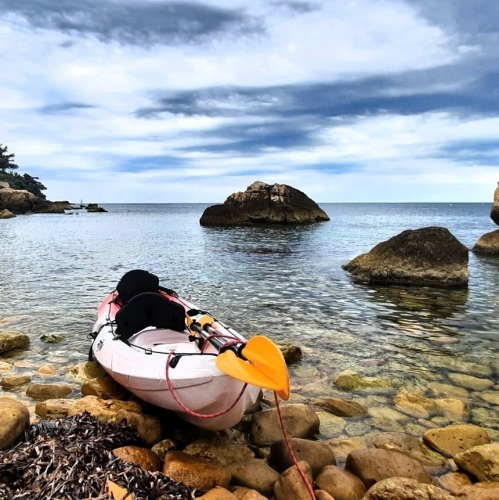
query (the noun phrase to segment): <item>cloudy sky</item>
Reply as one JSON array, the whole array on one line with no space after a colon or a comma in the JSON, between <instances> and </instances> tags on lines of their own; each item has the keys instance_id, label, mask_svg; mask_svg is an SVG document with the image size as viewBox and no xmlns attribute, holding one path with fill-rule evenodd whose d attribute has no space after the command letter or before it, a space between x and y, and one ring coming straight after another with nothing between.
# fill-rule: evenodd
<instances>
[{"instance_id":1,"label":"cloudy sky","mask_svg":"<svg viewBox=\"0 0 499 500\"><path fill-rule=\"evenodd\" d=\"M46 186L49 199L95 202L222 202L231 192L242 191L255 180L293 185L319 202L439 201L444 202L490 202L499 178L499 2L492 0L211 0L0 0L0 30L2 75L0 79L0 142L8 146L22 172L38 176Z\"/></svg>"}]
</instances>

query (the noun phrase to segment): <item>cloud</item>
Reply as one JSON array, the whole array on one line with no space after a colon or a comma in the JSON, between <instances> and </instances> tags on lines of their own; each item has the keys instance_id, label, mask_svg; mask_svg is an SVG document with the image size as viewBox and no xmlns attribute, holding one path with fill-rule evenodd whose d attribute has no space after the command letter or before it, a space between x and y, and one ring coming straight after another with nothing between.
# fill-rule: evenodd
<instances>
[{"instance_id":1,"label":"cloud","mask_svg":"<svg viewBox=\"0 0 499 500\"><path fill-rule=\"evenodd\" d=\"M78 110L91 109L96 107L90 104L67 102L62 103L46 105L39 109L42 114L59 114L66 113Z\"/></svg>"}]
</instances>

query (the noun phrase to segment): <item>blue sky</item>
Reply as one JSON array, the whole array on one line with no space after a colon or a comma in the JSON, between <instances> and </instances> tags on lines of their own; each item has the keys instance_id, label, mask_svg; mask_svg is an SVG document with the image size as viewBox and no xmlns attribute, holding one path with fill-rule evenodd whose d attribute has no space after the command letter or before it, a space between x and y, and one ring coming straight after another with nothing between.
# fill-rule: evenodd
<instances>
[{"instance_id":1,"label":"blue sky","mask_svg":"<svg viewBox=\"0 0 499 500\"><path fill-rule=\"evenodd\" d=\"M253 0L168 1L160 0L0 0L0 28L2 76L0 83L0 139L15 155L20 171L41 177L50 199L97 202L221 202L233 192L242 191L255 180L293 185L319 202L491 202L499 177L499 3L491 0Z\"/></svg>"}]
</instances>

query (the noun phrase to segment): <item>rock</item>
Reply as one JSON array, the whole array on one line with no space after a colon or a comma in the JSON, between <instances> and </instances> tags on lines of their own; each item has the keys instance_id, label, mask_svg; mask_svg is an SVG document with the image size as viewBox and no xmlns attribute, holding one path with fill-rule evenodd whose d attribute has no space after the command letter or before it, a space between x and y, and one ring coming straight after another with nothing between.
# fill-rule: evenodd
<instances>
[{"instance_id":1,"label":"rock","mask_svg":"<svg viewBox=\"0 0 499 500\"><path fill-rule=\"evenodd\" d=\"M326 443L297 438L290 438L289 440L293 453L298 461L306 461L309 465L314 478L326 465L336 465L336 460L332 449ZM294 464L287 447L286 443L283 439L272 444L270 450L270 455L269 464L276 466L277 470L282 471L286 470Z\"/></svg>"},{"instance_id":2,"label":"rock","mask_svg":"<svg viewBox=\"0 0 499 500\"><path fill-rule=\"evenodd\" d=\"M342 417L338 417L328 412L324 411L315 412L319 418L320 424L320 437L322 438L329 439L340 436L343 432L347 425L347 421Z\"/></svg>"},{"instance_id":3,"label":"rock","mask_svg":"<svg viewBox=\"0 0 499 500\"><path fill-rule=\"evenodd\" d=\"M330 494L323 490L315 490L314 492L316 500L335 500Z\"/></svg>"},{"instance_id":4,"label":"rock","mask_svg":"<svg viewBox=\"0 0 499 500\"><path fill-rule=\"evenodd\" d=\"M345 469L357 476L364 484L368 489L377 482L387 478L397 477L401 477L413 479L422 483L433 484L433 479L420 462L398 451L377 449L353 450L347 457Z\"/></svg>"},{"instance_id":5,"label":"rock","mask_svg":"<svg viewBox=\"0 0 499 500\"><path fill-rule=\"evenodd\" d=\"M465 451L454 456L454 460L458 467L468 473L476 477L480 481L499 481L499 442L481 445L470 448Z\"/></svg>"},{"instance_id":6,"label":"rock","mask_svg":"<svg viewBox=\"0 0 499 500\"><path fill-rule=\"evenodd\" d=\"M465 374L459 373L449 373L448 375L449 379L457 385L469 389L473 391L481 391L487 389L489 389L494 386L494 382L490 380L477 377Z\"/></svg>"},{"instance_id":7,"label":"rock","mask_svg":"<svg viewBox=\"0 0 499 500\"><path fill-rule=\"evenodd\" d=\"M18 438L29 424L30 415L26 406L12 398L4 397L0 397L0 451L5 450L11 446Z\"/></svg>"},{"instance_id":8,"label":"rock","mask_svg":"<svg viewBox=\"0 0 499 500\"><path fill-rule=\"evenodd\" d=\"M163 461L165 456L168 451L171 451L176 449L176 445L174 441L170 439L164 439L152 446L151 450L156 453L156 454L162 462Z\"/></svg>"},{"instance_id":9,"label":"rock","mask_svg":"<svg viewBox=\"0 0 499 500\"><path fill-rule=\"evenodd\" d=\"M17 216L10 211L11 210L5 209L1 209L0 212L0 219L7 219L16 217Z\"/></svg>"},{"instance_id":10,"label":"rock","mask_svg":"<svg viewBox=\"0 0 499 500\"><path fill-rule=\"evenodd\" d=\"M394 402L397 409L414 417L418 418L429 419L431 415L437 413L437 406L435 402L429 398L403 390L396 395Z\"/></svg>"},{"instance_id":11,"label":"rock","mask_svg":"<svg viewBox=\"0 0 499 500\"><path fill-rule=\"evenodd\" d=\"M72 205L67 201L51 201L45 200L34 207L33 206L32 213L43 213L64 214L66 210L72 210Z\"/></svg>"},{"instance_id":12,"label":"rock","mask_svg":"<svg viewBox=\"0 0 499 500\"><path fill-rule=\"evenodd\" d=\"M93 396L86 396L81 399L76 401L69 411L68 415L75 415L87 411L92 415L102 421L107 422L118 422L121 420L117 420L117 414L123 409L134 412L141 413L142 411L142 406L137 401L132 401L104 400Z\"/></svg>"},{"instance_id":13,"label":"rock","mask_svg":"<svg viewBox=\"0 0 499 500\"><path fill-rule=\"evenodd\" d=\"M353 370L344 370L338 375L334 381L334 385L343 389L355 390L360 389L390 388L391 384L389 380L377 377L366 377Z\"/></svg>"},{"instance_id":14,"label":"rock","mask_svg":"<svg viewBox=\"0 0 499 500\"><path fill-rule=\"evenodd\" d=\"M458 494L458 498L462 500L499 500L499 482L478 482L472 485L462 487Z\"/></svg>"},{"instance_id":15,"label":"rock","mask_svg":"<svg viewBox=\"0 0 499 500\"><path fill-rule=\"evenodd\" d=\"M34 399L54 399L62 398L72 393L72 388L66 385L50 384L33 384L28 387L26 391L26 395Z\"/></svg>"},{"instance_id":16,"label":"rock","mask_svg":"<svg viewBox=\"0 0 499 500\"><path fill-rule=\"evenodd\" d=\"M329 217L317 204L302 192L290 186L282 184L275 184L271 186L265 183L257 181L250 185L245 192L238 192L229 196L223 205L216 205L208 207L204 212L199 223L204 226L233 226L261 224L299 224L323 221L328 221Z\"/></svg>"},{"instance_id":17,"label":"rock","mask_svg":"<svg viewBox=\"0 0 499 500\"><path fill-rule=\"evenodd\" d=\"M82 384L81 391L84 396L92 395L102 399L111 399L124 400L129 396L129 392L107 375L106 377L94 378Z\"/></svg>"},{"instance_id":18,"label":"rock","mask_svg":"<svg viewBox=\"0 0 499 500\"><path fill-rule=\"evenodd\" d=\"M477 254L482 254L499 255L499 229L491 232L487 233L480 237L476 244L472 247L471 251ZM496 210L497 214L497 223L499 226L499 205Z\"/></svg>"},{"instance_id":19,"label":"rock","mask_svg":"<svg viewBox=\"0 0 499 500\"><path fill-rule=\"evenodd\" d=\"M52 334L45 334L40 337L40 340L47 343L58 343L63 341L66 340L66 336L62 335Z\"/></svg>"},{"instance_id":20,"label":"rock","mask_svg":"<svg viewBox=\"0 0 499 500\"><path fill-rule=\"evenodd\" d=\"M37 403L35 407L35 413L43 419L48 419L63 418L69 415L69 411L75 403L75 400L59 399L50 399Z\"/></svg>"},{"instance_id":21,"label":"rock","mask_svg":"<svg viewBox=\"0 0 499 500\"><path fill-rule=\"evenodd\" d=\"M0 189L9 188L10 186L11 185L7 182L2 182L4 181L0 182Z\"/></svg>"},{"instance_id":22,"label":"rock","mask_svg":"<svg viewBox=\"0 0 499 500\"><path fill-rule=\"evenodd\" d=\"M422 484L416 480L402 477L386 478L380 481L370 488L362 500L455 500L455 498L445 491L431 484Z\"/></svg>"},{"instance_id":23,"label":"rock","mask_svg":"<svg viewBox=\"0 0 499 500\"><path fill-rule=\"evenodd\" d=\"M4 188L0 190L0 210L6 209L15 214L24 214L31 211L35 206L43 202L43 199L37 197L33 194L25 190L18 190L10 188Z\"/></svg>"},{"instance_id":24,"label":"rock","mask_svg":"<svg viewBox=\"0 0 499 500\"><path fill-rule=\"evenodd\" d=\"M24 333L13 331L0 331L0 353L7 352L14 349L22 349L28 346L30 341L28 336Z\"/></svg>"},{"instance_id":25,"label":"rock","mask_svg":"<svg viewBox=\"0 0 499 500\"><path fill-rule=\"evenodd\" d=\"M492 220L493 220L495 224L499 225L499 181L498 183L498 187L496 187L494 194L494 200L490 216Z\"/></svg>"},{"instance_id":26,"label":"rock","mask_svg":"<svg viewBox=\"0 0 499 500\"><path fill-rule=\"evenodd\" d=\"M442 398L437 400L436 398L435 403L439 412L443 413L444 417L451 421L458 422L465 420L465 414L467 411L467 406L462 400L455 398ZM484 394L482 392L481 396Z\"/></svg>"},{"instance_id":27,"label":"rock","mask_svg":"<svg viewBox=\"0 0 499 500\"><path fill-rule=\"evenodd\" d=\"M0 372L6 372L12 370L13 365L10 363L4 361L0 361Z\"/></svg>"},{"instance_id":28,"label":"rock","mask_svg":"<svg viewBox=\"0 0 499 500\"><path fill-rule=\"evenodd\" d=\"M8 389L20 386L31 382L31 377L29 376L15 376L11 377L5 377L0 380L0 386L1 386Z\"/></svg>"},{"instance_id":29,"label":"rock","mask_svg":"<svg viewBox=\"0 0 499 500\"><path fill-rule=\"evenodd\" d=\"M267 498L256 491L245 487L236 486L232 490L233 495L239 500L267 500Z\"/></svg>"},{"instance_id":30,"label":"rock","mask_svg":"<svg viewBox=\"0 0 499 500\"><path fill-rule=\"evenodd\" d=\"M217 486L228 488L231 477L230 472L225 468L218 466L198 457L179 451L171 451L166 454L162 473L177 481L182 482L192 488L198 488L203 491L207 491Z\"/></svg>"},{"instance_id":31,"label":"rock","mask_svg":"<svg viewBox=\"0 0 499 500\"><path fill-rule=\"evenodd\" d=\"M324 467L320 474L316 477L315 482L318 487L331 495L336 500L361 500L367 490L362 481L355 475L334 465L329 465Z\"/></svg>"},{"instance_id":32,"label":"rock","mask_svg":"<svg viewBox=\"0 0 499 500\"><path fill-rule=\"evenodd\" d=\"M437 478L437 482L438 486L448 491L453 495L457 495L463 487L468 486L472 484L472 480L467 474L460 472L450 472L446 474Z\"/></svg>"},{"instance_id":33,"label":"rock","mask_svg":"<svg viewBox=\"0 0 499 500\"><path fill-rule=\"evenodd\" d=\"M349 417L365 415L367 414L367 410L363 406L356 402L342 399L332 398L323 398L316 400L312 403L324 409L328 412L336 416L343 417Z\"/></svg>"},{"instance_id":34,"label":"rock","mask_svg":"<svg viewBox=\"0 0 499 500\"><path fill-rule=\"evenodd\" d=\"M163 427L159 418L154 416L139 413L125 409L120 409L116 415L116 422L120 422L124 420L130 425L135 426L140 436L148 447L152 447L163 439L164 435Z\"/></svg>"},{"instance_id":35,"label":"rock","mask_svg":"<svg viewBox=\"0 0 499 500\"><path fill-rule=\"evenodd\" d=\"M274 487L275 500L310 500L311 496L307 487L296 466L296 464L285 471L279 478ZM302 461L297 463L312 487L313 479L312 474L309 466L306 462Z\"/></svg>"},{"instance_id":36,"label":"rock","mask_svg":"<svg viewBox=\"0 0 499 500\"><path fill-rule=\"evenodd\" d=\"M253 458L248 460L233 464L228 467L232 477L231 483L235 485L240 485L255 490L265 496L270 497L274 490L274 486L279 477L279 473L270 467L265 460Z\"/></svg>"},{"instance_id":37,"label":"rock","mask_svg":"<svg viewBox=\"0 0 499 500\"><path fill-rule=\"evenodd\" d=\"M77 382L82 384L91 380L95 378L101 378L107 376L107 374L104 370L98 363L91 361L86 361L88 362L83 362L69 368L68 376L73 379Z\"/></svg>"},{"instance_id":38,"label":"rock","mask_svg":"<svg viewBox=\"0 0 499 500\"><path fill-rule=\"evenodd\" d=\"M468 249L453 236L445 227L427 227L416 230L407 230L392 238L375 246L371 251L355 258L342 268L350 273L355 281L371 284L434 286L467 286L469 276L468 265Z\"/></svg>"},{"instance_id":39,"label":"rock","mask_svg":"<svg viewBox=\"0 0 499 500\"><path fill-rule=\"evenodd\" d=\"M306 405L302 404L292 404L281 407L281 411L285 427L289 437L305 438L318 431L320 424L320 420L314 411ZM254 414L252 417L250 427L250 436L252 443L258 446L267 446L278 440L282 439L282 431L276 407Z\"/></svg>"},{"instance_id":40,"label":"rock","mask_svg":"<svg viewBox=\"0 0 499 500\"><path fill-rule=\"evenodd\" d=\"M185 447L184 452L206 459L218 465L225 466L235 463L252 459L256 456L253 451L245 445L233 441L229 438L206 438L194 442Z\"/></svg>"},{"instance_id":41,"label":"rock","mask_svg":"<svg viewBox=\"0 0 499 500\"><path fill-rule=\"evenodd\" d=\"M301 348L297 346L287 342L282 342L278 344L278 346L282 353L286 363L288 366L297 362L302 359L302 352Z\"/></svg>"},{"instance_id":42,"label":"rock","mask_svg":"<svg viewBox=\"0 0 499 500\"><path fill-rule=\"evenodd\" d=\"M90 203L92 204L88 204L86 208L87 212L94 213L104 213L108 211L103 208L98 206L98 204L94 203Z\"/></svg>"},{"instance_id":43,"label":"rock","mask_svg":"<svg viewBox=\"0 0 499 500\"><path fill-rule=\"evenodd\" d=\"M478 426L470 424L458 424L442 428L429 430L423 434L423 441L429 446L447 457L453 457L457 454L465 451L472 447L490 443L490 438L485 430Z\"/></svg>"},{"instance_id":44,"label":"rock","mask_svg":"<svg viewBox=\"0 0 499 500\"><path fill-rule=\"evenodd\" d=\"M117 457L127 462L135 464L145 470L153 472L160 470L160 461L157 455L151 450L137 446L124 446L113 450L112 453Z\"/></svg>"},{"instance_id":45,"label":"rock","mask_svg":"<svg viewBox=\"0 0 499 500\"><path fill-rule=\"evenodd\" d=\"M52 366L54 365L46 364L41 366L35 371L43 375L54 375L56 372L55 368Z\"/></svg>"},{"instance_id":46,"label":"rock","mask_svg":"<svg viewBox=\"0 0 499 500\"><path fill-rule=\"evenodd\" d=\"M206 493L200 497L198 497L198 500L237 500L237 497L227 489L217 486Z\"/></svg>"},{"instance_id":47,"label":"rock","mask_svg":"<svg viewBox=\"0 0 499 500\"><path fill-rule=\"evenodd\" d=\"M327 443L332 449L334 454L337 461L343 463L346 461L348 454L352 451L362 449L366 449L366 445L365 442L355 439L351 439L339 438L331 440Z\"/></svg>"}]
</instances>

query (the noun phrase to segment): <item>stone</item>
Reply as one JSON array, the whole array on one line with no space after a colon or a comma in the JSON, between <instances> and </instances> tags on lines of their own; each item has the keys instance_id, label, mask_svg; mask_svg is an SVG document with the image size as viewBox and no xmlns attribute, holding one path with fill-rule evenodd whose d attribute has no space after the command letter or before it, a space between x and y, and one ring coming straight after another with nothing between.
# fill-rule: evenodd
<instances>
[{"instance_id":1,"label":"stone","mask_svg":"<svg viewBox=\"0 0 499 500\"><path fill-rule=\"evenodd\" d=\"M476 377L470 375L459 373L449 373L448 375L449 379L457 385L469 389L473 391L481 391L487 389L489 389L494 386L494 382L490 380Z\"/></svg>"},{"instance_id":2,"label":"stone","mask_svg":"<svg viewBox=\"0 0 499 500\"><path fill-rule=\"evenodd\" d=\"M332 449L326 443L297 438L290 438L289 443L297 461L306 461L309 465L314 478L326 465L336 465L336 460ZM283 439L272 444L270 448L270 454L269 463L275 466L278 471L283 471L292 466L294 462L289 452L285 441Z\"/></svg>"},{"instance_id":3,"label":"stone","mask_svg":"<svg viewBox=\"0 0 499 500\"><path fill-rule=\"evenodd\" d=\"M398 393L395 397L394 402L397 409L414 417L417 418L429 419L431 415L437 413L437 405L432 399L404 390Z\"/></svg>"},{"instance_id":4,"label":"stone","mask_svg":"<svg viewBox=\"0 0 499 500\"><path fill-rule=\"evenodd\" d=\"M457 495L463 487L471 485L473 482L470 477L466 474L462 472L450 472L437 478L437 485L442 488L448 491L453 495Z\"/></svg>"},{"instance_id":5,"label":"stone","mask_svg":"<svg viewBox=\"0 0 499 500\"><path fill-rule=\"evenodd\" d=\"M278 346L282 353L286 363L288 366L298 362L298 361L302 359L302 352L301 348L297 346L287 342L279 342Z\"/></svg>"},{"instance_id":6,"label":"stone","mask_svg":"<svg viewBox=\"0 0 499 500\"><path fill-rule=\"evenodd\" d=\"M227 489L217 486L198 498L198 500L237 500L237 497Z\"/></svg>"},{"instance_id":7,"label":"stone","mask_svg":"<svg viewBox=\"0 0 499 500\"><path fill-rule=\"evenodd\" d=\"M75 400L68 400L66 399L58 398L56 399L48 399L44 401L38 402L35 407L35 413L43 419L50 419L63 418L68 416L70 410L75 403Z\"/></svg>"},{"instance_id":8,"label":"stone","mask_svg":"<svg viewBox=\"0 0 499 500\"><path fill-rule=\"evenodd\" d=\"M457 240L445 227L427 227L415 230L407 230L392 238L375 246L371 251L356 257L342 268L351 274L354 280L363 283L393 285L442 286L467 286L469 276L468 265L468 248Z\"/></svg>"},{"instance_id":9,"label":"stone","mask_svg":"<svg viewBox=\"0 0 499 500\"><path fill-rule=\"evenodd\" d=\"M388 379L377 377L367 377L353 370L348 369L341 372L334 381L334 385L340 388L352 390L365 389L390 388L392 383Z\"/></svg>"},{"instance_id":10,"label":"stone","mask_svg":"<svg viewBox=\"0 0 499 500\"><path fill-rule=\"evenodd\" d=\"M490 443L490 438L485 430L478 426L470 424L457 424L441 428L428 430L423 435L423 440L426 444L440 453L447 457L453 457L457 454L465 451L472 447L485 444Z\"/></svg>"},{"instance_id":11,"label":"stone","mask_svg":"<svg viewBox=\"0 0 499 500\"><path fill-rule=\"evenodd\" d=\"M15 214L24 214L31 211L35 206L44 200L25 190L20 190L9 188L4 188L0 190L0 210L6 209Z\"/></svg>"},{"instance_id":12,"label":"stone","mask_svg":"<svg viewBox=\"0 0 499 500\"><path fill-rule=\"evenodd\" d=\"M0 451L8 449L18 438L29 424L30 414L29 416L29 411L25 405L12 398L4 397L0 397Z\"/></svg>"},{"instance_id":13,"label":"stone","mask_svg":"<svg viewBox=\"0 0 499 500\"><path fill-rule=\"evenodd\" d=\"M281 409L284 425L289 437L306 438L319 430L320 422L319 418L315 412L309 407L303 404L290 404L282 407ZM282 431L276 407L253 414L250 426L250 436L252 443L258 446L267 446L278 440L282 439Z\"/></svg>"},{"instance_id":14,"label":"stone","mask_svg":"<svg viewBox=\"0 0 499 500\"><path fill-rule=\"evenodd\" d=\"M233 464L228 467L232 477L231 483L249 488L258 492L263 495L270 497L274 490L274 486L279 477L279 473L270 467L265 460L253 458L248 460Z\"/></svg>"},{"instance_id":15,"label":"stone","mask_svg":"<svg viewBox=\"0 0 499 500\"><path fill-rule=\"evenodd\" d=\"M50 384L33 384L28 387L26 391L26 395L32 398L41 400L46 399L55 399L62 398L72 393L72 388L66 385Z\"/></svg>"},{"instance_id":16,"label":"stone","mask_svg":"<svg viewBox=\"0 0 499 500\"><path fill-rule=\"evenodd\" d=\"M478 482L471 485L462 487L458 494L458 498L461 500L499 500L499 482Z\"/></svg>"},{"instance_id":17,"label":"stone","mask_svg":"<svg viewBox=\"0 0 499 500\"><path fill-rule=\"evenodd\" d=\"M139 413L125 409L120 409L116 415L116 422L120 422L124 420L130 425L135 426L138 433L148 447L152 447L163 439L164 435L164 431L159 418L154 416Z\"/></svg>"},{"instance_id":18,"label":"stone","mask_svg":"<svg viewBox=\"0 0 499 500\"><path fill-rule=\"evenodd\" d=\"M454 460L458 467L468 473L476 477L480 481L499 481L499 442L475 446L455 455Z\"/></svg>"},{"instance_id":19,"label":"stone","mask_svg":"<svg viewBox=\"0 0 499 500\"><path fill-rule=\"evenodd\" d=\"M66 210L70 210L73 208L69 201L52 201L44 200L44 201L35 206L32 210L33 213L45 213L60 214L64 214Z\"/></svg>"},{"instance_id":20,"label":"stone","mask_svg":"<svg viewBox=\"0 0 499 500\"><path fill-rule=\"evenodd\" d=\"M436 382L430 382L428 385L429 390L436 396L440 396L465 399L469 398L469 393L466 389L459 387L453 385Z\"/></svg>"},{"instance_id":21,"label":"stone","mask_svg":"<svg viewBox=\"0 0 499 500\"><path fill-rule=\"evenodd\" d=\"M165 456L163 469L162 473L173 479L184 483L191 488L197 488L203 491L208 491L217 486L228 488L230 482L231 476L230 472L225 468L211 463L198 457L179 451L170 451Z\"/></svg>"},{"instance_id":22,"label":"stone","mask_svg":"<svg viewBox=\"0 0 499 500\"><path fill-rule=\"evenodd\" d=\"M339 438L331 440L327 443L332 449L334 454L337 461L343 463L346 461L348 454L352 451L367 448L366 443L357 439L346 438Z\"/></svg>"},{"instance_id":23,"label":"stone","mask_svg":"<svg viewBox=\"0 0 499 500\"><path fill-rule=\"evenodd\" d=\"M413 479L401 477L395 477L382 480L378 482L368 490L367 494L363 498L363 500L457 500L452 496L447 492L431 484L423 484Z\"/></svg>"},{"instance_id":24,"label":"stone","mask_svg":"<svg viewBox=\"0 0 499 500\"><path fill-rule=\"evenodd\" d=\"M439 412L443 413L444 417L454 422L459 422L465 420L465 415L468 409L466 403L459 399L455 398L440 398L435 400L435 403Z\"/></svg>"},{"instance_id":25,"label":"stone","mask_svg":"<svg viewBox=\"0 0 499 500\"><path fill-rule=\"evenodd\" d=\"M15 376L11 377L5 377L0 380L0 386L9 389L23 385L24 385L31 382L31 377L29 376Z\"/></svg>"},{"instance_id":26,"label":"stone","mask_svg":"<svg viewBox=\"0 0 499 500\"><path fill-rule=\"evenodd\" d=\"M235 497L239 500L267 500L267 498L256 491L249 488L237 486L232 488L232 492Z\"/></svg>"},{"instance_id":27,"label":"stone","mask_svg":"<svg viewBox=\"0 0 499 500\"><path fill-rule=\"evenodd\" d=\"M496 231L489 232L481 236L477 242L470 251L477 254L494 255L499 255L499 230L494 230ZM499 204L497 210L497 214L499 217Z\"/></svg>"},{"instance_id":28,"label":"stone","mask_svg":"<svg viewBox=\"0 0 499 500\"><path fill-rule=\"evenodd\" d=\"M124 446L113 450L112 453L117 457L127 462L135 464L145 470L152 472L159 471L160 469L160 461L157 455L149 449L137 446Z\"/></svg>"},{"instance_id":29,"label":"stone","mask_svg":"<svg viewBox=\"0 0 499 500\"><path fill-rule=\"evenodd\" d=\"M354 401L347 400L335 398L321 398L314 401L313 404L317 405L333 415L341 417L349 417L366 415L368 410L358 403Z\"/></svg>"},{"instance_id":30,"label":"stone","mask_svg":"<svg viewBox=\"0 0 499 500\"><path fill-rule=\"evenodd\" d=\"M54 375L56 372L55 368L52 366L54 365L46 364L41 366L35 371L43 375Z\"/></svg>"},{"instance_id":31,"label":"stone","mask_svg":"<svg viewBox=\"0 0 499 500\"><path fill-rule=\"evenodd\" d=\"M108 211L103 208L98 206L98 204L94 203L89 203L86 208L87 212L92 213L104 213Z\"/></svg>"},{"instance_id":32,"label":"stone","mask_svg":"<svg viewBox=\"0 0 499 500\"><path fill-rule=\"evenodd\" d=\"M82 384L92 379L105 377L107 375L103 368L97 363L92 361L86 361L78 364L70 368L69 367L68 376L77 382Z\"/></svg>"},{"instance_id":33,"label":"stone","mask_svg":"<svg viewBox=\"0 0 499 500\"><path fill-rule=\"evenodd\" d=\"M17 216L10 211L11 210L5 209L0 209L0 219L8 219L16 217Z\"/></svg>"},{"instance_id":34,"label":"stone","mask_svg":"<svg viewBox=\"0 0 499 500\"><path fill-rule=\"evenodd\" d=\"M315 500L336 500L330 494L323 490L315 490L314 492L315 496Z\"/></svg>"},{"instance_id":35,"label":"stone","mask_svg":"<svg viewBox=\"0 0 499 500\"><path fill-rule=\"evenodd\" d=\"M129 395L128 391L110 377L106 376L107 377L94 378L83 383L81 387L81 391L84 396L92 395L104 399L110 399L125 400Z\"/></svg>"},{"instance_id":36,"label":"stone","mask_svg":"<svg viewBox=\"0 0 499 500\"><path fill-rule=\"evenodd\" d=\"M365 494L367 490L362 481L355 475L350 472L333 465L327 465L314 480L317 486L328 493L336 500L360 500Z\"/></svg>"},{"instance_id":37,"label":"stone","mask_svg":"<svg viewBox=\"0 0 499 500\"><path fill-rule=\"evenodd\" d=\"M320 422L320 438L330 439L341 435L345 428L347 424L347 420L341 417L338 417L328 412L324 411L315 412L319 418Z\"/></svg>"},{"instance_id":38,"label":"stone","mask_svg":"<svg viewBox=\"0 0 499 500\"><path fill-rule=\"evenodd\" d=\"M345 469L357 476L363 482L367 489L377 482L387 478L396 477L403 477L416 480L422 483L433 483L432 477L424 468L420 462L400 452L392 450L374 449L366 449L364 450L355 450L350 453L347 458Z\"/></svg>"},{"instance_id":39,"label":"stone","mask_svg":"<svg viewBox=\"0 0 499 500\"><path fill-rule=\"evenodd\" d=\"M94 396L86 396L77 401L70 409L68 414L69 416L79 414L87 411L95 417L104 422L120 422L117 419L117 415L121 410L125 409L129 411L140 413L142 412L142 406L136 401L103 400Z\"/></svg>"},{"instance_id":40,"label":"stone","mask_svg":"<svg viewBox=\"0 0 499 500\"><path fill-rule=\"evenodd\" d=\"M274 495L276 500L310 500L311 495L296 465L294 465L285 471L279 478L274 487ZM313 477L309 466L307 462L301 461L298 465L312 488Z\"/></svg>"},{"instance_id":41,"label":"stone","mask_svg":"<svg viewBox=\"0 0 499 500\"><path fill-rule=\"evenodd\" d=\"M27 347L30 342L29 337L25 334L20 332L14 331L0 331L0 353L7 352L14 349L22 349Z\"/></svg>"},{"instance_id":42,"label":"stone","mask_svg":"<svg viewBox=\"0 0 499 500\"><path fill-rule=\"evenodd\" d=\"M206 459L218 465L225 466L235 463L251 459L255 457L254 452L248 446L233 441L229 438L206 438L196 441L188 445L183 451L190 454Z\"/></svg>"},{"instance_id":43,"label":"stone","mask_svg":"<svg viewBox=\"0 0 499 500\"><path fill-rule=\"evenodd\" d=\"M302 192L290 186L282 184L269 185L258 181L250 185L245 192L238 192L230 195L222 205L214 205L206 208L201 217L200 224L204 226L249 226L257 224L300 224L324 221L329 221L327 214L312 200Z\"/></svg>"},{"instance_id":44,"label":"stone","mask_svg":"<svg viewBox=\"0 0 499 500\"><path fill-rule=\"evenodd\" d=\"M163 439L157 443L153 446L152 446L151 450L156 453L156 454L162 462L163 461L165 456L168 451L171 451L176 449L176 445L174 441L170 439Z\"/></svg>"}]
</instances>

